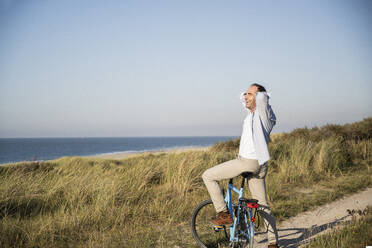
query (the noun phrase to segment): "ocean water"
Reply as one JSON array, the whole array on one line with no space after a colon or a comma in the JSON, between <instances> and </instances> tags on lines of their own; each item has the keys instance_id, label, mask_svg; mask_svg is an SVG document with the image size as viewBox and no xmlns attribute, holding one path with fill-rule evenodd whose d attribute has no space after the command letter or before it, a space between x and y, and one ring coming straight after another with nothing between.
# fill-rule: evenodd
<instances>
[{"instance_id":1,"label":"ocean water","mask_svg":"<svg viewBox=\"0 0 372 248\"><path fill-rule=\"evenodd\" d=\"M38 161L49 160L65 156L86 156L126 152L135 152L150 151L162 149L183 148L190 147L210 146L218 142L238 138L235 136L209 136L201 137L137 137L109 138L0 138L0 164L24 161Z\"/></svg>"}]
</instances>

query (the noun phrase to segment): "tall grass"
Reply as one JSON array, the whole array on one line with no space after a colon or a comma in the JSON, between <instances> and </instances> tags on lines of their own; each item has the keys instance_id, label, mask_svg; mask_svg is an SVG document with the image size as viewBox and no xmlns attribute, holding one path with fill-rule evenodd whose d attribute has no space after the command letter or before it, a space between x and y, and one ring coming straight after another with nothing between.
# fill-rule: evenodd
<instances>
[{"instance_id":1,"label":"tall grass","mask_svg":"<svg viewBox=\"0 0 372 248\"><path fill-rule=\"evenodd\" d=\"M208 168L236 157L238 151L239 139L216 144L207 151L192 151L157 155L149 154L118 160L94 158L66 157L52 161L21 163L0 167L0 247L173 247L177 245L183 247L195 247L188 225L192 209L201 201L209 197L200 175ZM268 192L272 208L279 221L295 214L344 195L372 185L372 177L370 172L372 148L370 133L372 123L370 118L361 122L342 126L327 126L315 129L299 129L292 132L272 136L272 142L269 147L272 158L269 163Z\"/></svg>"}]
</instances>

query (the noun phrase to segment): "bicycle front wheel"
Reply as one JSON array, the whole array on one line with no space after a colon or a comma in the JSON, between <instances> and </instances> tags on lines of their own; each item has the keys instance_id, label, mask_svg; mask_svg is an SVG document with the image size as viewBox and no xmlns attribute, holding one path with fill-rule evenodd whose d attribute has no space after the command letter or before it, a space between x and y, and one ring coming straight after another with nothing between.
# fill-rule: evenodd
<instances>
[{"instance_id":1,"label":"bicycle front wheel","mask_svg":"<svg viewBox=\"0 0 372 248\"><path fill-rule=\"evenodd\" d=\"M199 245L199 246L203 248L212 247L226 247L230 244L229 239L230 235L229 231L229 227L223 226L219 227L215 227L211 222L211 218L216 215L215 209L211 200L205 200L198 205L193 212L192 217L191 224L192 234L195 240Z\"/></svg>"}]
</instances>

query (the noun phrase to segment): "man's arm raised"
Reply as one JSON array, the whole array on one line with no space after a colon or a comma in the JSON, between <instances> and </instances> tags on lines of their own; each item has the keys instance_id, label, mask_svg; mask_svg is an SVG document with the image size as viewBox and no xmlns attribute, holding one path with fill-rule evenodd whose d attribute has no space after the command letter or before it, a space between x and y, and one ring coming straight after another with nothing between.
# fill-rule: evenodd
<instances>
[{"instance_id":1,"label":"man's arm raised","mask_svg":"<svg viewBox=\"0 0 372 248\"><path fill-rule=\"evenodd\" d=\"M257 112L259 115L263 126L268 133L270 133L273 127L276 123L276 117L271 107L268 102L269 100L269 95L265 92L257 92L256 95L256 108Z\"/></svg>"}]
</instances>

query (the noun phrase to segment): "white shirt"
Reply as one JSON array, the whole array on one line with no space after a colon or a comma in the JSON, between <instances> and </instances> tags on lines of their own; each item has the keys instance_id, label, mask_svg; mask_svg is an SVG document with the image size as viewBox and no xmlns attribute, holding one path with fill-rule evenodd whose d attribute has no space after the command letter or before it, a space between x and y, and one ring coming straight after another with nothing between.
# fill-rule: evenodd
<instances>
[{"instance_id":1,"label":"white shirt","mask_svg":"<svg viewBox=\"0 0 372 248\"><path fill-rule=\"evenodd\" d=\"M260 165L268 161L270 158L268 147L270 133L272 129L276 123L276 117L269 103L270 94L263 92L256 92L256 108L252 114L246 106L244 96L244 91L240 96L241 103L247 111L248 113L243 125L243 128L239 150L239 154L243 157L250 158L256 157Z\"/></svg>"},{"instance_id":2,"label":"white shirt","mask_svg":"<svg viewBox=\"0 0 372 248\"><path fill-rule=\"evenodd\" d=\"M253 141L253 117L254 113L249 112L244 121L242 133L240 142L239 151L239 155L245 158L252 159L257 159L256 153Z\"/></svg>"}]
</instances>

